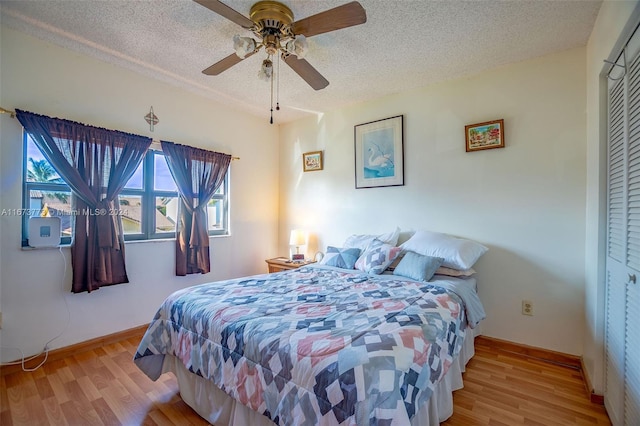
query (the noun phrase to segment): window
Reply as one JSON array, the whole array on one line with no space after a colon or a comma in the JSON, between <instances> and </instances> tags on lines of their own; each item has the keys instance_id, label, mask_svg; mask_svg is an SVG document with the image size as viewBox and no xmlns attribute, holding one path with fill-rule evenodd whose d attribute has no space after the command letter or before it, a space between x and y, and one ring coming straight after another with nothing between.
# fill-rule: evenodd
<instances>
[{"instance_id":1,"label":"window","mask_svg":"<svg viewBox=\"0 0 640 426\"><path fill-rule=\"evenodd\" d=\"M172 177L162 152L149 150L138 168L119 195L119 214L121 215L126 241L165 238L174 238L179 196L176 185ZM15 211L23 216L23 229L22 246L28 246L28 219L33 216L58 216L61 220L61 244L71 244L73 213L71 206L71 190L45 158L31 138L25 132L24 141L23 209ZM207 206L209 230L209 235L228 235L229 201L228 197L229 173L226 174L225 180Z\"/></svg>"},{"instance_id":2,"label":"window","mask_svg":"<svg viewBox=\"0 0 640 426\"><path fill-rule=\"evenodd\" d=\"M48 216L61 218L61 244L70 244L72 233L71 191L69 186L62 180L56 171L44 157L30 137L25 132L24 141L24 151L23 168L24 172L23 179L24 184L23 195L23 208L14 213L21 215L23 219L23 227L22 245L27 247L28 221L30 217ZM7 212L13 214L14 212Z\"/></svg>"}]
</instances>

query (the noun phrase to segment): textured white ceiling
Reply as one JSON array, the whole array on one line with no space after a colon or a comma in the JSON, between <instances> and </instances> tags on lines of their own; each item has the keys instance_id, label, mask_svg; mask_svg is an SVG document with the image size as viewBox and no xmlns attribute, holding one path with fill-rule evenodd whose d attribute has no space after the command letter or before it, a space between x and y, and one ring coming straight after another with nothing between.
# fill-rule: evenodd
<instances>
[{"instance_id":1,"label":"textured white ceiling","mask_svg":"<svg viewBox=\"0 0 640 426\"><path fill-rule=\"evenodd\" d=\"M280 99L281 110L275 116L276 123L294 120L312 112L321 112L458 77L526 59L586 45L602 0L508 0L459 1L455 0L359 0L368 14L365 24L309 38L310 50L306 58L331 84L321 91L315 91L283 63L281 64ZM231 53L233 34L251 35L248 31L190 0L106 1L85 0L13 1L1 0L0 7L2 24L71 49L179 86L267 119L269 112L269 84L258 79L257 75L264 53L256 54L217 76L206 76L200 71ZM343 4L349 0L283 0L292 10L297 20ZM225 0L226 4L247 17L253 0Z\"/></svg>"}]
</instances>

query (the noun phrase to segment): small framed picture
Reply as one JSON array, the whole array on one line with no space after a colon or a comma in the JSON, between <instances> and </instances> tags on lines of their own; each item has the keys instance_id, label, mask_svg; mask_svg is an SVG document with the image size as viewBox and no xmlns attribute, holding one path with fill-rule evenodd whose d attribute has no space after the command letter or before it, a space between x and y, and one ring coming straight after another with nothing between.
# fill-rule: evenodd
<instances>
[{"instance_id":1,"label":"small framed picture","mask_svg":"<svg viewBox=\"0 0 640 426\"><path fill-rule=\"evenodd\" d=\"M304 254L292 254L292 260L295 262L304 262L305 258Z\"/></svg>"},{"instance_id":2,"label":"small framed picture","mask_svg":"<svg viewBox=\"0 0 640 426\"><path fill-rule=\"evenodd\" d=\"M504 148L504 120L502 119L475 124L467 125L465 126L466 148L466 152L469 152L497 148Z\"/></svg>"},{"instance_id":3,"label":"small framed picture","mask_svg":"<svg viewBox=\"0 0 640 426\"><path fill-rule=\"evenodd\" d=\"M303 158L303 172L312 171L316 171L323 170L323 151L315 151L302 154Z\"/></svg>"}]
</instances>

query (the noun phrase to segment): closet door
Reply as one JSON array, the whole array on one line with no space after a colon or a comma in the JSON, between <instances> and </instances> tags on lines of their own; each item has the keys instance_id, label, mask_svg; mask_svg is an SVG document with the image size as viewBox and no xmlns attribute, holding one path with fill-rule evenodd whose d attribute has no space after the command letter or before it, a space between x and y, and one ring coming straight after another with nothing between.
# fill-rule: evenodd
<instances>
[{"instance_id":1,"label":"closet door","mask_svg":"<svg viewBox=\"0 0 640 426\"><path fill-rule=\"evenodd\" d=\"M629 65L626 78L627 90L628 156L628 217L627 265L635 271L640 271L640 55L636 55ZM640 425L640 316L640 300L638 296L640 284L640 273L634 272L636 278L628 282L626 286L625 326L625 386L624 390L625 400L625 425Z\"/></svg>"},{"instance_id":2,"label":"closet door","mask_svg":"<svg viewBox=\"0 0 640 426\"><path fill-rule=\"evenodd\" d=\"M606 314L605 345L606 379L605 404L613 425L638 425L640 420L640 243L640 54L640 37L629 42L625 53L627 60L626 73L622 79L609 81L608 124L608 187Z\"/></svg>"},{"instance_id":3,"label":"closet door","mask_svg":"<svg viewBox=\"0 0 640 426\"><path fill-rule=\"evenodd\" d=\"M640 424L640 283L636 285L628 287L627 300L627 325L626 348L627 353L625 383L625 425L636 425Z\"/></svg>"},{"instance_id":4,"label":"closet door","mask_svg":"<svg viewBox=\"0 0 640 426\"><path fill-rule=\"evenodd\" d=\"M635 271L640 270L640 54L636 54L629 65L626 78L627 92L627 124L629 168L628 176L627 265ZM638 296L640 284L640 274L634 272L637 278L627 282L625 300L625 338L624 413L625 425L640 425L640 335L639 328L640 300Z\"/></svg>"},{"instance_id":5,"label":"closet door","mask_svg":"<svg viewBox=\"0 0 640 426\"><path fill-rule=\"evenodd\" d=\"M627 158L625 102L625 80L609 82L608 123L608 183L607 252L605 354L606 370L605 405L614 426L623 425L624 412L625 337L626 312L624 308L626 304L627 252Z\"/></svg>"}]
</instances>

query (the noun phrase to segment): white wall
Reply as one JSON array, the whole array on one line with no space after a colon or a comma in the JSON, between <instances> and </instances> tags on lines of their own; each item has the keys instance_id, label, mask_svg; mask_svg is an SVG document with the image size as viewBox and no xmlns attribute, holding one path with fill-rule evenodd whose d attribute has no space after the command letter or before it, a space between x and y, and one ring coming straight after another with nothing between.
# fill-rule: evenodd
<instances>
[{"instance_id":1,"label":"white wall","mask_svg":"<svg viewBox=\"0 0 640 426\"><path fill-rule=\"evenodd\" d=\"M278 188L278 129L267 122L171 86L38 40L4 27L1 33L0 79L1 107L18 108L44 114L232 154L242 158L231 165L231 237L211 238L212 273L204 275L174 277L174 241L127 243L126 248L129 284L105 287L91 293L70 294L70 254L68 249L62 249L66 262L57 250L21 251L21 222L18 216L0 216L0 306L3 316L3 327L0 334L2 347L18 347L28 354L38 352L48 340L63 331L67 318L66 302L70 308L71 325L50 347L56 348L148 323L163 299L172 291L198 283L257 273L266 272L265 257L275 255L277 242ZM0 119L0 210L21 208L22 145L21 128L17 121L4 115ZM152 105L160 121L152 134L144 118ZM15 350L2 349L2 362L19 357Z\"/></svg>"},{"instance_id":2,"label":"white wall","mask_svg":"<svg viewBox=\"0 0 640 426\"><path fill-rule=\"evenodd\" d=\"M585 48L580 48L504 67L468 78L448 82L409 93L402 93L280 127L280 251L286 254L289 229L301 227L315 234L317 242L309 247L309 255L329 244L339 246L349 234L384 232L399 226L404 230L421 228L448 233L477 240L491 249L476 265L480 294L488 314L482 330L486 335L573 354L581 354L584 328L584 253L586 156L585 83ZM400 114L405 115L405 186L354 190L354 125ZM505 120L506 148L466 153L464 147L464 125L500 118ZM324 150L326 168L322 171L302 173L301 152ZM535 315L531 317L520 315L522 299L533 300Z\"/></svg>"},{"instance_id":3,"label":"white wall","mask_svg":"<svg viewBox=\"0 0 640 426\"><path fill-rule=\"evenodd\" d=\"M605 301L604 258L606 206L606 77L601 75L604 65L603 60L609 57L632 13L638 5L638 1L605 1L602 5L587 46L587 179L585 264L586 268L585 309L586 318L585 347L583 358L585 366L595 392L599 394L604 394L604 362L603 353Z\"/></svg>"}]
</instances>

